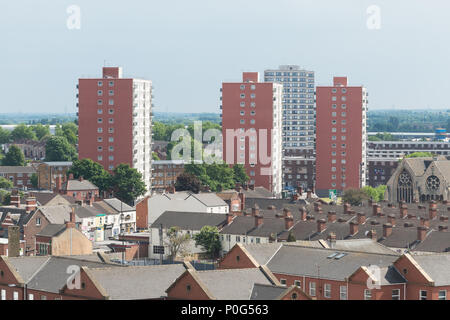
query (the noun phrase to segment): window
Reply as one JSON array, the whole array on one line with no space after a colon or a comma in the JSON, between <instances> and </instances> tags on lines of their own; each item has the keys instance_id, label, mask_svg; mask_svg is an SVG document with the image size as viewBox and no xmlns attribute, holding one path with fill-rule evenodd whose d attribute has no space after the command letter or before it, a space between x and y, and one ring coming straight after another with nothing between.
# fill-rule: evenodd
<instances>
[{"instance_id":1,"label":"window","mask_svg":"<svg viewBox=\"0 0 450 320\"><path fill-rule=\"evenodd\" d=\"M101 127L97 129L98 134L99 133L102 133L103 131L103 129Z\"/></svg>"},{"instance_id":2,"label":"window","mask_svg":"<svg viewBox=\"0 0 450 320\"><path fill-rule=\"evenodd\" d=\"M400 289L393 289L392 292L392 300L400 300Z\"/></svg>"},{"instance_id":3,"label":"window","mask_svg":"<svg viewBox=\"0 0 450 320\"><path fill-rule=\"evenodd\" d=\"M325 284L324 287L324 297L327 298L331 298L331 284Z\"/></svg>"},{"instance_id":4,"label":"window","mask_svg":"<svg viewBox=\"0 0 450 320\"><path fill-rule=\"evenodd\" d=\"M34 294L29 294L28 296L28 300L34 300Z\"/></svg>"},{"instance_id":5,"label":"window","mask_svg":"<svg viewBox=\"0 0 450 320\"><path fill-rule=\"evenodd\" d=\"M102 137L98 137L97 140L98 142L102 142L103 140L103 138Z\"/></svg>"},{"instance_id":6,"label":"window","mask_svg":"<svg viewBox=\"0 0 450 320\"><path fill-rule=\"evenodd\" d=\"M41 224L41 218L36 218L36 226L40 226Z\"/></svg>"},{"instance_id":7,"label":"window","mask_svg":"<svg viewBox=\"0 0 450 320\"><path fill-rule=\"evenodd\" d=\"M47 300L47 297L45 295L41 295L40 299L41 297L41 300Z\"/></svg>"},{"instance_id":8,"label":"window","mask_svg":"<svg viewBox=\"0 0 450 320\"><path fill-rule=\"evenodd\" d=\"M114 100L113 99L109 99L108 103L110 104L108 105L114 105Z\"/></svg>"},{"instance_id":9,"label":"window","mask_svg":"<svg viewBox=\"0 0 450 320\"><path fill-rule=\"evenodd\" d=\"M103 157L100 155L96 158L100 161L102 161Z\"/></svg>"},{"instance_id":10,"label":"window","mask_svg":"<svg viewBox=\"0 0 450 320\"><path fill-rule=\"evenodd\" d=\"M110 161L113 161L114 159L114 155L113 157L112 155L108 157Z\"/></svg>"},{"instance_id":11,"label":"window","mask_svg":"<svg viewBox=\"0 0 450 320\"><path fill-rule=\"evenodd\" d=\"M114 86L114 81L109 81L109 86Z\"/></svg>"},{"instance_id":12,"label":"window","mask_svg":"<svg viewBox=\"0 0 450 320\"><path fill-rule=\"evenodd\" d=\"M98 81L98 86L102 86L103 84L103 82L102 81Z\"/></svg>"},{"instance_id":13,"label":"window","mask_svg":"<svg viewBox=\"0 0 450 320\"><path fill-rule=\"evenodd\" d=\"M245 115L245 112L244 111L240 111L240 115L243 116Z\"/></svg>"},{"instance_id":14,"label":"window","mask_svg":"<svg viewBox=\"0 0 450 320\"><path fill-rule=\"evenodd\" d=\"M108 140L110 142L114 142L114 137L109 137Z\"/></svg>"},{"instance_id":15,"label":"window","mask_svg":"<svg viewBox=\"0 0 450 320\"><path fill-rule=\"evenodd\" d=\"M114 109L109 109L108 112L110 114L114 114Z\"/></svg>"},{"instance_id":16,"label":"window","mask_svg":"<svg viewBox=\"0 0 450 320\"><path fill-rule=\"evenodd\" d=\"M245 85L240 85L240 89L243 90L245 90Z\"/></svg>"},{"instance_id":17,"label":"window","mask_svg":"<svg viewBox=\"0 0 450 320\"><path fill-rule=\"evenodd\" d=\"M114 119L113 118L109 118L109 123L112 124L114 123Z\"/></svg>"},{"instance_id":18,"label":"window","mask_svg":"<svg viewBox=\"0 0 450 320\"><path fill-rule=\"evenodd\" d=\"M98 123L102 123L102 118L98 118L97 121Z\"/></svg>"},{"instance_id":19,"label":"window","mask_svg":"<svg viewBox=\"0 0 450 320\"><path fill-rule=\"evenodd\" d=\"M109 90L109 96L113 96L114 95L114 91L113 90Z\"/></svg>"},{"instance_id":20,"label":"window","mask_svg":"<svg viewBox=\"0 0 450 320\"><path fill-rule=\"evenodd\" d=\"M280 284L284 286L286 286L286 279L280 279Z\"/></svg>"},{"instance_id":21,"label":"window","mask_svg":"<svg viewBox=\"0 0 450 320\"><path fill-rule=\"evenodd\" d=\"M102 100L98 100L97 103L98 105L102 105Z\"/></svg>"},{"instance_id":22,"label":"window","mask_svg":"<svg viewBox=\"0 0 450 320\"><path fill-rule=\"evenodd\" d=\"M98 96L100 96L104 93L103 92L102 90L98 90Z\"/></svg>"},{"instance_id":23,"label":"window","mask_svg":"<svg viewBox=\"0 0 450 320\"><path fill-rule=\"evenodd\" d=\"M439 291L438 300L446 300L447 291L445 290L441 290Z\"/></svg>"},{"instance_id":24,"label":"window","mask_svg":"<svg viewBox=\"0 0 450 320\"><path fill-rule=\"evenodd\" d=\"M253 99L254 99L256 95L253 93L251 95L252 100Z\"/></svg>"},{"instance_id":25,"label":"window","mask_svg":"<svg viewBox=\"0 0 450 320\"><path fill-rule=\"evenodd\" d=\"M240 94L240 98L243 99L245 98L245 94L241 93L243 94Z\"/></svg>"},{"instance_id":26,"label":"window","mask_svg":"<svg viewBox=\"0 0 450 320\"><path fill-rule=\"evenodd\" d=\"M98 109L97 113L100 114L104 113L103 112L103 110L102 109Z\"/></svg>"},{"instance_id":27,"label":"window","mask_svg":"<svg viewBox=\"0 0 450 320\"><path fill-rule=\"evenodd\" d=\"M347 300L347 287L345 286L340 286L340 300Z\"/></svg>"},{"instance_id":28,"label":"window","mask_svg":"<svg viewBox=\"0 0 450 320\"><path fill-rule=\"evenodd\" d=\"M19 299L19 295L17 291L14 291L13 294L13 300L18 300Z\"/></svg>"},{"instance_id":29,"label":"window","mask_svg":"<svg viewBox=\"0 0 450 320\"><path fill-rule=\"evenodd\" d=\"M425 290L420 290L419 296L419 300L427 300L427 291Z\"/></svg>"},{"instance_id":30,"label":"window","mask_svg":"<svg viewBox=\"0 0 450 320\"><path fill-rule=\"evenodd\" d=\"M316 294L316 283L314 282L310 282L309 285L309 295L311 296L315 296Z\"/></svg>"},{"instance_id":31,"label":"window","mask_svg":"<svg viewBox=\"0 0 450 320\"><path fill-rule=\"evenodd\" d=\"M1 292L1 300L6 300L6 290L2 289Z\"/></svg>"},{"instance_id":32,"label":"window","mask_svg":"<svg viewBox=\"0 0 450 320\"><path fill-rule=\"evenodd\" d=\"M108 132L110 133L114 133L114 128L108 128Z\"/></svg>"},{"instance_id":33,"label":"window","mask_svg":"<svg viewBox=\"0 0 450 320\"><path fill-rule=\"evenodd\" d=\"M100 153L103 149L102 146L98 146L97 149Z\"/></svg>"},{"instance_id":34,"label":"window","mask_svg":"<svg viewBox=\"0 0 450 320\"><path fill-rule=\"evenodd\" d=\"M371 290L367 289L365 289L364 292L364 300L371 300L372 298Z\"/></svg>"}]
</instances>

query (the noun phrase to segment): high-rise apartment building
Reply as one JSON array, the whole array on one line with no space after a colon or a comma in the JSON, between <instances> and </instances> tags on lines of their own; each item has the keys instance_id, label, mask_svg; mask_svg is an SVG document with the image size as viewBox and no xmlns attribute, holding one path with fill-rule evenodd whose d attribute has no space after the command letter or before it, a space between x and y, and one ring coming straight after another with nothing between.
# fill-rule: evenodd
<instances>
[{"instance_id":1,"label":"high-rise apartment building","mask_svg":"<svg viewBox=\"0 0 450 320\"><path fill-rule=\"evenodd\" d=\"M316 91L316 185L316 193L320 196L328 196L329 190L335 190L339 193L348 188L359 188L365 185L366 177L366 138L367 134L366 130L368 94L364 86L348 86L346 77L334 77L333 86L317 86Z\"/></svg>"},{"instance_id":2,"label":"high-rise apartment building","mask_svg":"<svg viewBox=\"0 0 450 320\"><path fill-rule=\"evenodd\" d=\"M265 82L274 82L283 84L283 149L297 149L301 150L308 149L314 149L315 131L315 109L314 96L315 76L314 72L305 70L296 65L283 65L276 69L265 70L264 74Z\"/></svg>"},{"instance_id":3,"label":"high-rise apartment building","mask_svg":"<svg viewBox=\"0 0 450 320\"><path fill-rule=\"evenodd\" d=\"M285 188L289 188L296 189L296 187L301 186L306 190L313 187L315 176L315 166L314 166L315 154L315 73L301 68L296 65L282 65L277 69L264 70L265 82L275 82L283 85L283 130L282 134L283 138L283 184Z\"/></svg>"},{"instance_id":4,"label":"high-rise apartment building","mask_svg":"<svg viewBox=\"0 0 450 320\"><path fill-rule=\"evenodd\" d=\"M244 72L242 82L230 83L223 83L221 88L222 94L221 100L223 143L223 158L226 163L231 164L239 163L244 164L247 173L250 178L250 185L265 187L277 196L281 195L282 183L282 138L281 134L282 118L282 84L267 82L259 82L259 74L255 72Z\"/></svg>"},{"instance_id":5,"label":"high-rise apartment building","mask_svg":"<svg viewBox=\"0 0 450 320\"><path fill-rule=\"evenodd\" d=\"M125 163L138 170L142 175L148 191L151 187L151 148L152 138L151 134L152 118L152 82L148 80L122 77L122 69L118 67L104 67L102 78L92 78L80 79L77 86L78 92L79 150L79 159L88 158L101 164L106 170L111 171L119 164Z\"/></svg>"}]
</instances>

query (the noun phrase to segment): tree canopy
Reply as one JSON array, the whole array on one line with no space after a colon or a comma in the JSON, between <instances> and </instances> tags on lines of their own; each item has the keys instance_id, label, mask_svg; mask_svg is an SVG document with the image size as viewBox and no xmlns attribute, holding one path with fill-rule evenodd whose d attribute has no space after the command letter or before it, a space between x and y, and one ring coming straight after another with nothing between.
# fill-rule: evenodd
<instances>
[{"instance_id":1,"label":"tree canopy","mask_svg":"<svg viewBox=\"0 0 450 320\"><path fill-rule=\"evenodd\" d=\"M367 198L369 198L373 200L378 202L384 200L384 196L387 186L385 185L379 185L378 187L374 188L370 186L366 186L362 188L362 191L366 194Z\"/></svg>"},{"instance_id":2,"label":"tree canopy","mask_svg":"<svg viewBox=\"0 0 450 320\"><path fill-rule=\"evenodd\" d=\"M208 255L213 259L218 257L222 249L218 228L214 226L203 226L198 234L194 235L195 244L202 246Z\"/></svg>"},{"instance_id":3,"label":"tree canopy","mask_svg":"<svg viewBox=\"0 0 450 320\"><path fill-rule=\"evenodd\" d=\"M8 151L5 156L2 160L2 165L7 166L24 166L25 164L25 158L23 153L21 149L15 145L11 145Z\"/></svg>"},{"instance_id":4,"label":"tree canopy","mask_svg":"<svg viewBox=\"0 0 450 320\"><path fill-rule=\"evenodd\" d=\"M368 198L367 194L361 189L355 189L349 188L344 191L342 195L342 201L350 204L356 206L361 205L363 201L367 200Z\"/></svg>"},{"instance_id":5,"label":"tree canopy","mask_svg":"<svg viewBox=\"0 0 450 320\"><path fill-rule=\"evenodd\" d=\"M47 140L46 145L46 154L45 161L71 161L77 159L77 153L75 147L69 143L65 137L61 136L52 136Z\"/></svg>"},{"instance_id":6,"label":"tree canopy","mask_svg":"<svg viewBox=\"0 0 450 320\"><path fill-rule=\"evenodd\" d=\"M37 140L37 137L35 133L31 127L24 124L19 124L12 130L11 135L11 141L15 141L23 139L28 140Z\"/></svg>"},{"instance_id":7,"label":"tree canopy","mask_svg":"<svg viewBox=\"0 0 450 320\"><path fill-rule=\"evenodd\" d=\"M175 189L178 191L190 191L194 193L198 193L201 191L202 185L201 181L194 175L193 174L184 172L178 176L175 185Z\"/></svg>"},{"instance_id":8,"label":"tree canopy","mask_svg":"<svg viewBox=\"0 0 450 320\"><path fill-rule=\"evenodd\" d=\"M120 164L114 169L112 174L110 187L114 192L116 197L121 200L128 204L133 205L136 198L145 194L146 192L146 185L142 179L142 175L135 168L131 168L128 164Z\"/></svg>"},{"instance_id":9,"label":"tree canopy","mask_svg":"<svg viewBox=\"0 0 450 320\"><path fill-rule=\"evenodd\" d=\"M3 177L0 177L0 189L11 189L13 188L13 184L10 180Z\"/></svg>"},{"instance_id":10,"label":"tree canopy","mask_svg":"<svg viewBox=\"0 0 450 320\"><path fill-rule=\"evenodd\" d=\"M102 165L90 159L82 159L80 160L74 160L71 169L66 173L68 174L72 173L75 179L81 177L88 180L94 184L98 187L100 191L106 191L109 189L111 181L111 176L108 171L105 170Z\"/></svg>"}]
</instances>

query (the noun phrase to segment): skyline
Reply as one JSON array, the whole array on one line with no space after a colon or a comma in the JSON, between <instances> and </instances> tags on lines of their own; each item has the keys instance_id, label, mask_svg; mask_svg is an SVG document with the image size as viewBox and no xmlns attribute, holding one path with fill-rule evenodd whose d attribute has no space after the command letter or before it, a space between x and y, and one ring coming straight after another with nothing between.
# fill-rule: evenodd
<instances>
[{"instance_id":1,"label":"skyline","mask_svg":"<svg viewBox=\"0 0 450 320\"><path fill-rule=\"evenodd\" d=\"M257 71L262 78L264 70L287 64L294 64L316 73L316 86L329 84L333 76L348 76L350 85L364 85L369 90L369 109L447 110L445 95L448 83L450 45L443 40L450 25L444 14L450 9L450 3L439 1L432 7L421 1L341 1L337 3L326 0L317 3L311 0L270 2L249 0L244 3L232 0L225 3L214 3L203 1L188 3L178 0L163 3L130 1L126 3L99 1L93 3L83 0L54 3L50 0L36 1L25 0L0 4L0 17L5 47L0 53L0 59L4 76L1 80L0 93L4 100L0 108L0 113L13 112L76 113L76 84L79 77L99 77L102 65L123 67L124 77L139 77L153 81L155 88L155 112L219 112L219 89L222 82L238 82L242 71ZM367 8L376 4L381 10L381 29L373 30L367 28ZM72 5L77 5L81 9L80 29L67 29L67 19L71 14L65 10ZM27 94L23 95L23 79L28 79Z\"/></svg>"}]
</instances>

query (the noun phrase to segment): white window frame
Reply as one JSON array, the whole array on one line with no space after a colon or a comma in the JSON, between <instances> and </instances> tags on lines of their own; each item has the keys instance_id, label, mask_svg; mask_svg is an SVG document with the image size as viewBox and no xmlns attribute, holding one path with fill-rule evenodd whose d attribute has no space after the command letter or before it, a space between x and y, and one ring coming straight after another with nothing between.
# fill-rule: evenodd
<instances>
[{"instance_id":1,"label":"white window frame","mask_svg":"<svg viewBox=\"0 0 450 320\"><path fill-rule=\"evenodd\" d=\"M309 281L309 295L314 297L315 295L316 297L316 283L311 281L310 283Z\"/></svg>"},{"instance_id":2,"label":"white window frame","mask_svg":"<svg viewBox=\"0 0 450 320\"><path fill-rule=\"evenodd\" d=\"M340 300L348 300L348 297L347 286L340 286Z\"/></svg>"}]
</instances>

